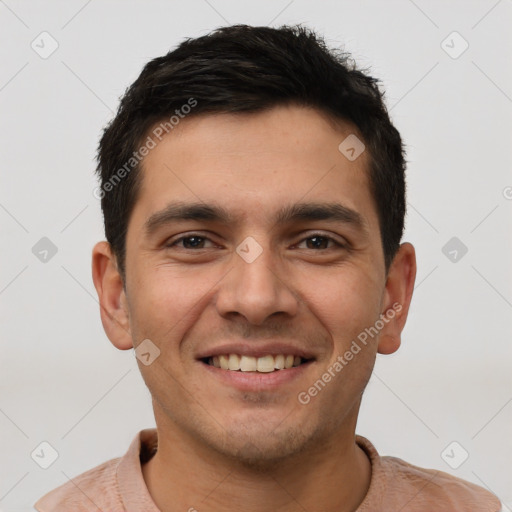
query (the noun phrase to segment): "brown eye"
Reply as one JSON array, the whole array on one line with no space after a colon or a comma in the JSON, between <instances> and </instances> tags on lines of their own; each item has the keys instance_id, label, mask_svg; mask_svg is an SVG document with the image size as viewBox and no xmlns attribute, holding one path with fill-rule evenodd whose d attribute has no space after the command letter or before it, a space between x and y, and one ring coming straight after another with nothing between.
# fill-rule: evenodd
<instances>
[{"instance_id":1,"label":"brown eye","mask_svg":"<svg viewBox=\"0 0 512 512\"><path fill-rule=\"evenodd\" d=\"M308 247L308 248L313 249L323 249L328 248L329 242L331 240L325 237L320 237L316 236L307 239Z\"/></svg>"},{"instance_id":2,"label":"brown eye","mask_svg":"<svg viewBox=\"0 0 512 512\"><path fill-rule=\"evenodd\" d=\"M323 250L332 248L337 247L342 247L344 246L333 238L325 235L320 234L316 234L303 240L301 243L306 242L306 248L314 250Z\"/></svg>"},{"instance_id":3,"label":"brown eye","mask_svg":"<svg viewBox=\"0 0 512 512\"><path fill-rule=\"evenodd\" d=\"M191 236L192 237L187 237L182 239L183 243L184 248L203 248L204 243L204 239L203 237Z\"/></svg>"},{"instance_id":4,"label":"brown eye","mask_svg":"<svg viewBox=\"0 0 512 512\"><path fill-rule=\"evenodd\" d=\"M186 249L201 249L208 248L203 245L208 241L212 242L206 237L197 235L188 235L190 236L185 236L178 239L166 245L166 247L176 247Z\"/></svg>"}]
</instances>

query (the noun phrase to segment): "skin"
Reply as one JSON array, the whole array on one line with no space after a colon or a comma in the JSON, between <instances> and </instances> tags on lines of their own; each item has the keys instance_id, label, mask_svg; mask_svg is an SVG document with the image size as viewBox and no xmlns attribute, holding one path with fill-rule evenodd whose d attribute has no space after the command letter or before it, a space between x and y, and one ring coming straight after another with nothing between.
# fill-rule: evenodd
<instances>
[{"instance_id":1,"label":"skin","mask_svg":"<svg viewBox=\"0 0 512 512\"><path fill-rule=\"evenodd\" d=\"M125 289L108 242L99 242L93 249L93 279L100 300L102 322L109 339L118 349L129 350L149 338L161 352L151 365L137 364L152 395L159 442L157 454L141 468L150 493L160 510L216 511L242 508L248 512L278 511L353 511L362 502L370 484L371 464L355 441L355 430L362 394L371 375L377 353L390 354L399 348L416 278L415 248L404 242L386 275L376 208L368 187L366 151L352 163L337 149L341 141L356 130L348 124L335 127L318 111L289 105L262 113L205 115L183 120L146 157L143 164L143 184L130 219L126 243L126 284ZM299 375L274 389L257 388L243 391L213 376L211 370L195 358L200 352L236 340L254 346L270 342L288 342L309 349L315 358ZM222 205L235 219L227 224L202 220L182 220L165 225L148 237L143 225L154 214L175 201ZM307 219L284 224L275 223L278 209L298 202L341 203L361 214L366 232L341 221ZM297 401L298 393L308 390L365 329L373 324L397 303L402 308L306 406ZM254 237L263 252L249 264L235 250L246 237ZM171 245L185 235L207 237L183 242ZM319 239L312 236L330 236L345 247Z\"/></svg>"}]
</instances>

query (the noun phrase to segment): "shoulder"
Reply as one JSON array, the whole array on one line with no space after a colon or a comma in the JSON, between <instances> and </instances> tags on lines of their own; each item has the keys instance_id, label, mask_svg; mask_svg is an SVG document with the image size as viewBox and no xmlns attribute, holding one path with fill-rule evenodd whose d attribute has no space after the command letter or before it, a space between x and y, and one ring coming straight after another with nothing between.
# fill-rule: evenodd
<instances>
[{"instance_id":1,"label":"shoulder","mask_svg":"<svg viewBox=\"0 0 512 512\"><path fill-rule=\"evenodd\" d=\"M442 471L438 470L419 467L396 457L386 456L380 458L388 476L386 493L390 499L404 507L407 503L411 510L424 511L431 511L433 506L439 512L456 510L462 512L500 512L501 504L498 498L493 494L480 486Z\"/></svg>"},{"instance_id":2,"label":"shoulder","mask_svg":"<svg viewBox=\"0 0 512 512\"><path fill-rule=\"evenodd\" d=\"M420 467L393 456L380 456L374 446L366 437L356 436L358 445L363 449L371 461L372 473L369 490L365 499L357 512L367 512L375 510L406 510L410 512L430 512L434 510L438 512L500 512L502 508L500 501L495 495L480 486L439 470Z\"/></svg>"},{"instance_id":3,"label":"shoulder","mask_svg":"<svg viewBox=\"0 0 512 512\"><path fill-rule=\"evenodd\" d=\"M116 480L116 472L120 457L108 461L77 476L41 497L33 506L40 512L74 512L96 512L99 510L116 510L116 506L121 511L122 504Z\"/></svg>"}]
</instances>

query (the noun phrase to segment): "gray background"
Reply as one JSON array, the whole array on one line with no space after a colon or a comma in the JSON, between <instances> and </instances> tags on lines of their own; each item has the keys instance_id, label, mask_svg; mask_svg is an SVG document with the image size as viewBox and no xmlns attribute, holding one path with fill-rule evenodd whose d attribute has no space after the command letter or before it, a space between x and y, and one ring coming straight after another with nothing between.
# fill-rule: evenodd
<instances>
[{"instance_id":1,"label":"gray background","mask_svg":"<svg viewBox=\"0 0 512 512\"><path fill-rule=\"evenodd\" d=\"M439 469L487 487L512 508L512 402L512 270L512 215L511 134L512 128L511 1L309 1L237 2L229 0L147 2L83 0L42 2L0 0L1 219L0 292L2 331L0 357L0 511L28 511L39 496L89 468L123 454L139 429L154 426L149 394L139 374L133 351L116 351L103 332L90 270L91 248L103 235L99 201L93 196L95 150L102 127L112 118L120 96L149 59L162 55L186 37L200 36L219 26L234 23L273 25L304 23L324 34L329 45L345 45L358 63L383 80L391 116L408 146L408 213L405 238L417 249L418 273L412 307L400 350L392 356L380 356L365 395L357 431L370 439L381 453L397 456L419 466ZM60 454L48 469L42 469L30 455L45 440ZM464 449L470 457L455 470L446 463L460 460ZM45 254L43 236L51 240L58 252ZM51 49L53 39L59 44L54 54L40 56ZM453 236L460 240L445 247ZM469 250L462 256L461 243Z\"/></svg>"}]
</instances>

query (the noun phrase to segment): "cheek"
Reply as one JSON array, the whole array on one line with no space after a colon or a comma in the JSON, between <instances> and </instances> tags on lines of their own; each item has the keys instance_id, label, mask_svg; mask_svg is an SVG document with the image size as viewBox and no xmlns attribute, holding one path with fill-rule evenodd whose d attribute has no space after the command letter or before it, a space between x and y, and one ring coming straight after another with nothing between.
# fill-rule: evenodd
<instances>
[{"instance_id":1,"label":"cheek","mask_svg":"<svg viewBox=\"0 0 512 512\"><path fill-rule=\"evenodd\" d=\"M173 347L177 346L172 340L180 340L184 334L196 320L199 313L204 306L204 301L208 299L208 292L219 278L206 273L202 274L196 271L192 274L190 268L186 274L180 273L168 266L161 266L145 272L144 276L137 281L137 287L133 295L134 299L132 305L132 330L141 336L156 340L160 347Z\"/></svg>"},{"instance_id":2,"label":"cheek","mask_svg":"<svg viewBox=\"0 0 512 512\"><path fill-rule=\"evenodd\" d=\"M318 313L325 323L334 338L344 338L357 334L366 327L373 324L379 315L380 296L374 280L367 274L352 269L343 270L338 276L332 276L323 283L324 293L317 307Z\"/></svg>"}]
</instances>

